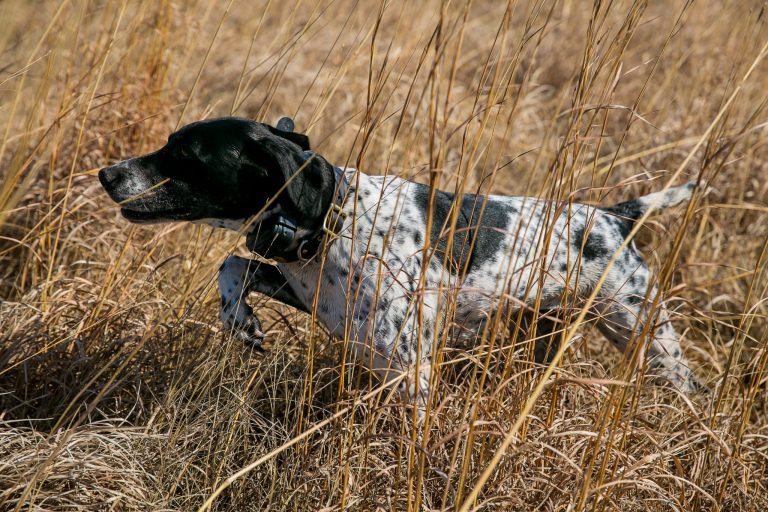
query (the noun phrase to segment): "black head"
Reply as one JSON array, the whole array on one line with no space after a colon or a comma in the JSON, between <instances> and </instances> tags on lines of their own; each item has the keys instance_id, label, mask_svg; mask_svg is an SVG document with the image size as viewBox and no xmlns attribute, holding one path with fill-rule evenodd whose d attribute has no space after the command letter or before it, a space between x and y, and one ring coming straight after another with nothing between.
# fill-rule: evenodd
<instances>
[{"instance_id":1,"label":"black head","mask_svg":"<svg viewBox=\"0 0 768 512\"><path fill-rule=\"evenodd\" d=\"M130 221L140 223L207 220L211 219L243 221L267 209L290 215L310 229L320 222L333 197L335 180L332 166L318 154L308 160L304 152L309 150L309 140L305 135L282 130L246 119L228 117L192 123L169 136L167 144L155 152L126 160L99 171L100 182L112 199L120 204L123 216Z\"/></svg>"}]
</instances>

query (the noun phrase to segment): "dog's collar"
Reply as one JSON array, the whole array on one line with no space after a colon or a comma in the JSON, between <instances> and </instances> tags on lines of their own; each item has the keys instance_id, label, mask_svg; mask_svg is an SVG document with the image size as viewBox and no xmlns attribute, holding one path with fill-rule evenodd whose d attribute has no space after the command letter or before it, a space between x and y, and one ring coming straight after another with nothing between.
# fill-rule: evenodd
<instances>
[{"instance_id":1,"label":"dog's collar","mask_svg":"<svg viewBox=\"0 0 768 512\"><path fill-rule=\"evenodd\" d=\"M321 227L302 236L297 236L298 224L291 218L282 214L277 214L262 222L258 228L247 235L246 245L249 250L259 255L276 261L280 263L287 263L310 260L320 252L324 244L329 244L339 237L344 225L347 215L343 210L343 205L350 185L343 169L334 166L334 195L324 216ZM304 151L305 160L312 158L312 152Z\"/></svg>"}]
</instances>

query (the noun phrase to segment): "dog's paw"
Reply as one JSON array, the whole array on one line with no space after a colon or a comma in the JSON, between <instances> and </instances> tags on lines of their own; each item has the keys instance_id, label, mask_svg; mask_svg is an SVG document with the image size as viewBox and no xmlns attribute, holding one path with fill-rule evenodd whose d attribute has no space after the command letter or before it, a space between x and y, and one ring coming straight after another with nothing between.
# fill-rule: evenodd
<instances>
[{"instance_id":1,"label":"dog's paw","mask_svg":"<svg viewBox=\"0 0 768 512\"><path fill-rule=\"evenodd\" d=\"M252 308L245 304L241 303L233 306L226 304L221 307L221 318L226 332L235 336L243 341L247 346L261 352L264 351L262 344L265 336L261 329L261 324L257 317L253 314Z\"/></svg>"},{"instance_id":2,"label":"dog's paw","mask_svg":"<svg viewBox=\"0 0 768 512\"><path fill-rule=\"evenodd\" d=\"M261 329L261 325L259 320L254 315L249 316L245 322L236 326L234 332L243 342L247 346L260 352L266 352L262 346L265 336Z\"/></svg>"}]
</instances>

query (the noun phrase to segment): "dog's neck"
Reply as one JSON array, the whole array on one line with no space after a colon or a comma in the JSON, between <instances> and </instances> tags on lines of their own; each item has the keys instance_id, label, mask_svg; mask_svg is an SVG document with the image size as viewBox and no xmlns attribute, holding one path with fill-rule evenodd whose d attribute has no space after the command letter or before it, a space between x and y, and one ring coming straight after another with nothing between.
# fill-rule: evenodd
<instances>
[{"instance_id":1,"label":"dog's neck","mask_svg":"<svg viewBox=\"0 0 768 512\"><path fill-rule=\"evenodd\" d=\"M250 231L247 236L246 245L250 251L263 257L285 263L298 261L306 262L318 255L326 245L333 242L341 233L347 216L343 208L350 185L343 169L333 166L333 193L321 219L312 219L311 228L304 227L299 219L292 218L289 214L282 212L267 218L254 230Z\"/></svg>"}]
</instances>

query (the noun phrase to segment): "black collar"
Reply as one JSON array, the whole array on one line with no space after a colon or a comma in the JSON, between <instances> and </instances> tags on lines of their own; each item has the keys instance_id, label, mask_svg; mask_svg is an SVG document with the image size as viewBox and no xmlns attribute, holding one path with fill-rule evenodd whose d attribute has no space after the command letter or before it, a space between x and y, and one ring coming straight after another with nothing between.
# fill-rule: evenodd
<instances>
[{"instance_id":1,"label":"black collar","mask_svg":"<svg viewBox=\"0 0 768 512\"><path fill-rule=\"evenodd\" d=\"M283 214L276 214L263 221L247 234L246 245L249 250L263 257L274 260L280 263L286 263L310 260L320 252L324 243L330 244L334 240L339 237L344 225L347 215L343 210L343 205L350 186L344 171L338 167L333 167L335 183L335 193L325 214L321 227L302 236L297 236L298 227L296 222L291 218ZM305 159L312 158L311 153L305 152Z\"/></svg>"}]
</instances>

